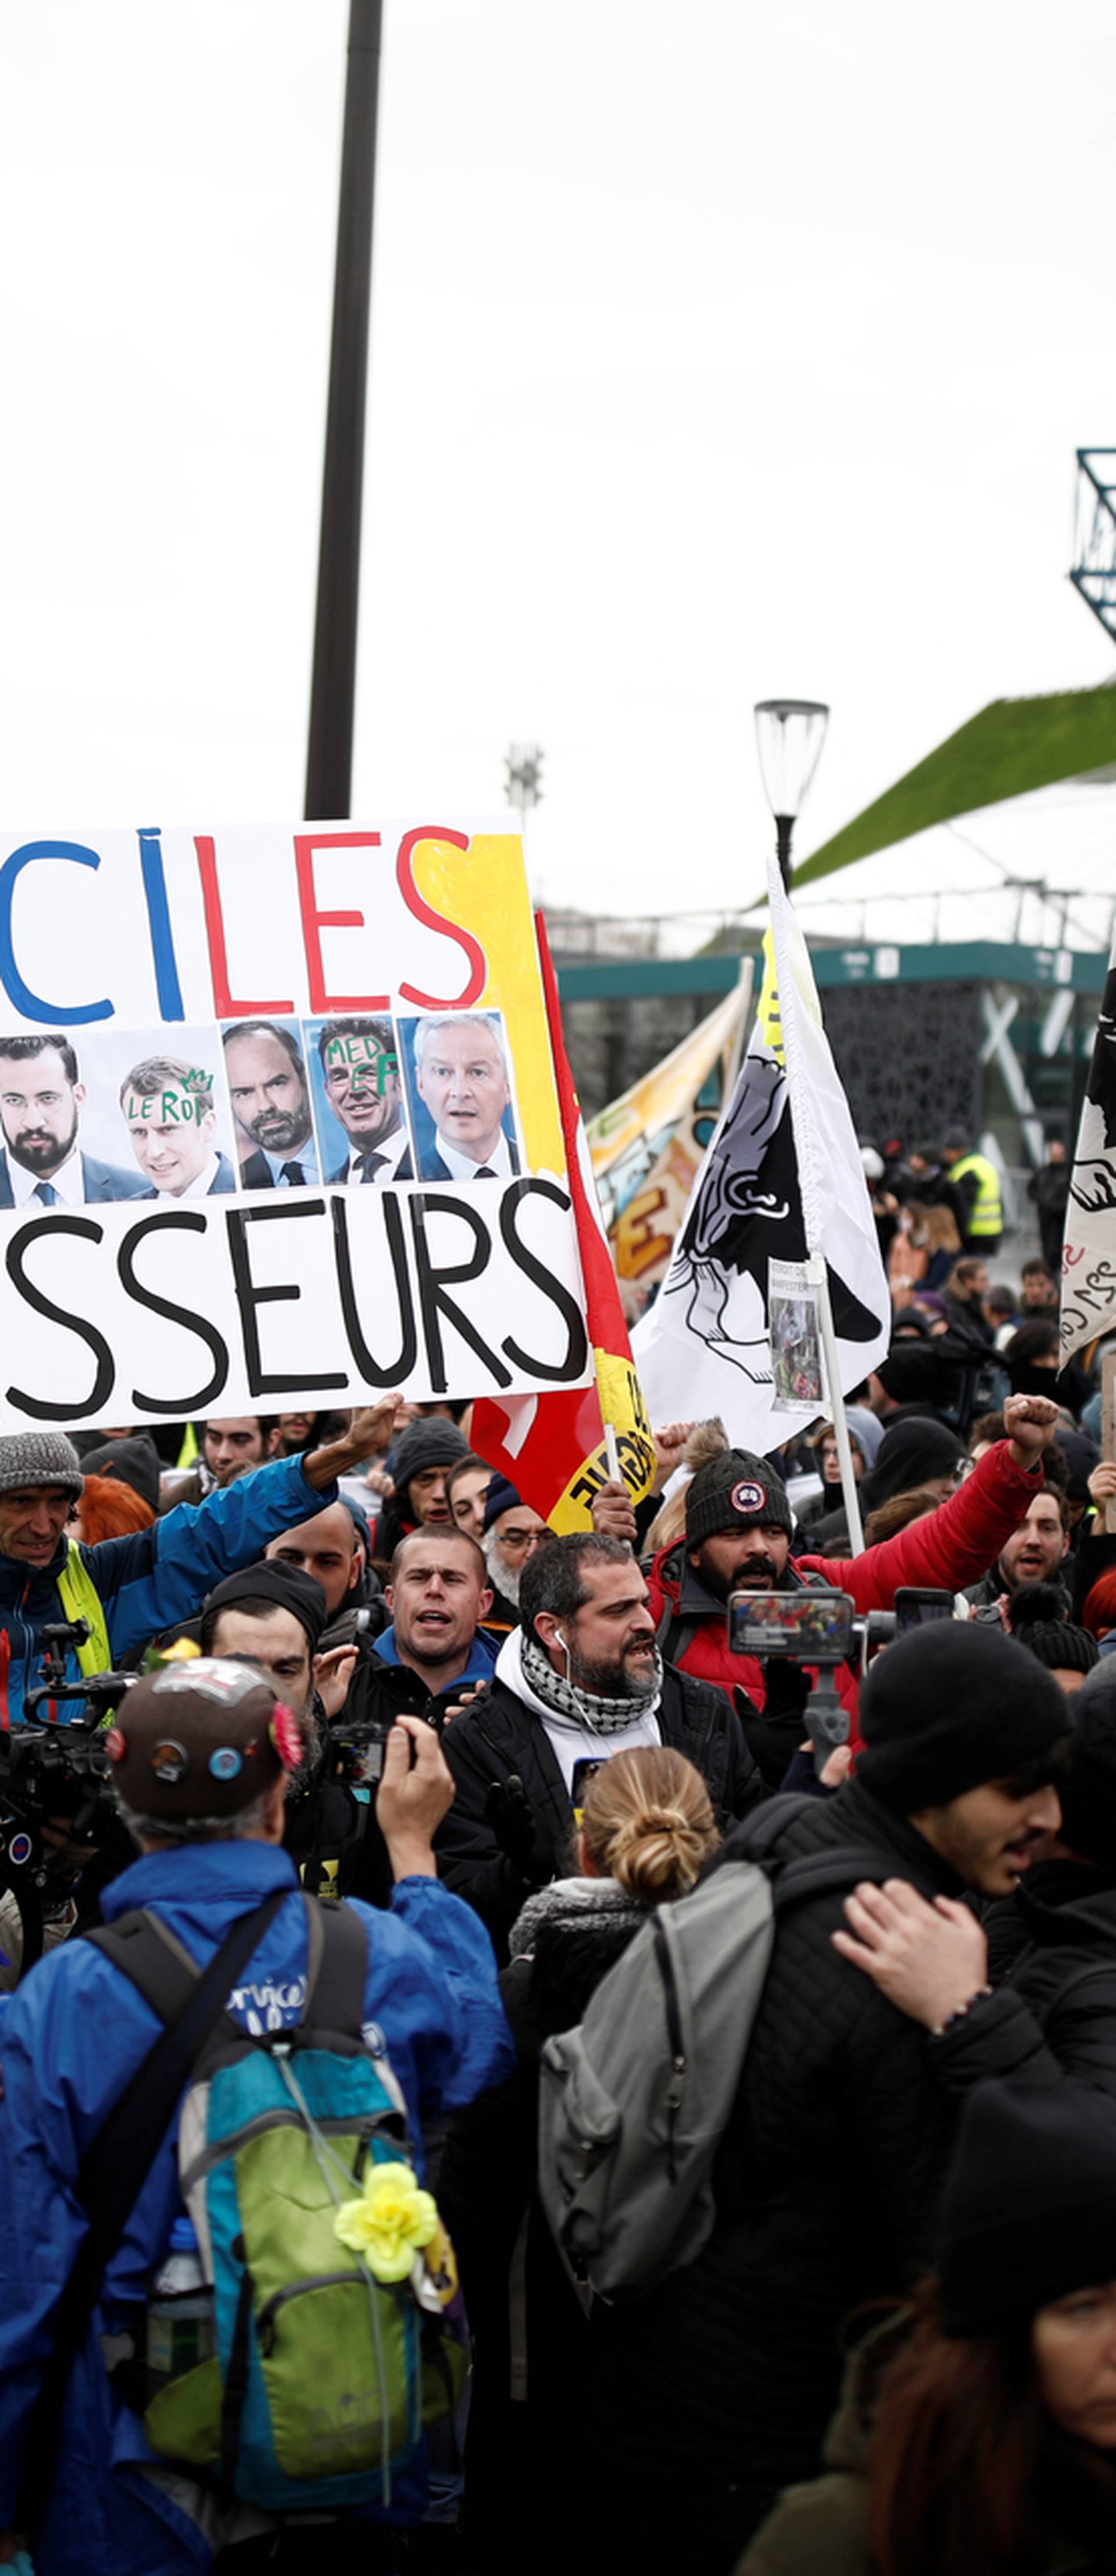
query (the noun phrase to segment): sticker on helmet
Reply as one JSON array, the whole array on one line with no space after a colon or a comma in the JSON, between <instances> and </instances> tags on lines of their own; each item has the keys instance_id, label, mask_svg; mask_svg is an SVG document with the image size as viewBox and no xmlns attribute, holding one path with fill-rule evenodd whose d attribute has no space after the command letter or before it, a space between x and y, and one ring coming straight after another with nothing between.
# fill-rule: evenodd
<instances>
[{"instance_id":1,"label":"sticker on helmet","mask_svg":"<svg viewBox=\"0 0 1116 2576\"><path fill-rule=\"evenodd\" d=\"M225 1746L215 1749L209 1757L209 1772L219 1782L231 1780L239 1773L242 1767L242 1758L240 1752L234 1748Z\"/></svg>"},{"instance_id":2,"label":"sticker on helmet","mask_svg":"<svg viewBox=\"0 0 1116 2576\"><path fill-rule=\"evenodd\" d=\"M154 1748L151 1757L151 1767L157 1779L169 1785L176 1785L185 1777L189 1769L189 1756L185 1747L173 1739L160 1741Z\"/></svg>"}]
</instances>

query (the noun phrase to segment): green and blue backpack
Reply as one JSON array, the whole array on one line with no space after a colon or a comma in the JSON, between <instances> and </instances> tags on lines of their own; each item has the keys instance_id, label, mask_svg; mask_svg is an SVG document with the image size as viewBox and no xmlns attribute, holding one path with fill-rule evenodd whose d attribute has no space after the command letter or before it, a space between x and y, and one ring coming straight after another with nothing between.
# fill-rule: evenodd
<instances>
[{"instance_id":1,"label":"green and blue backpack","mask_svg":"<svg viewBox=\"0 0 1116 2576\"><path fill-rule=\"evenodd\" d=\"M365 2247L338 2239L338 2210L361 2199L383 2166L395 2167L404 2202L416 2200L403 2098L386 2057L373 2058L363 2035L367 1941L357 1914L304 1897L309 1939L305 1998L298 2024L264 2032L247 2032L225 2009L212 2025L194 2062L178 2125L179 2178L214 2310L211 2355L159 2387L145 2408L144 2430L154 2452L211 2478L222 2494L276 2513L391 2503L392 2481L414 2456L424 2431L457 2405L468 2370L468 2336L449 2243L441 2229L392 2280L373 2270ZM164 1921L145 1911L92 1936L171 2026L199 1973Z\"/></svg>"}]
</instances>

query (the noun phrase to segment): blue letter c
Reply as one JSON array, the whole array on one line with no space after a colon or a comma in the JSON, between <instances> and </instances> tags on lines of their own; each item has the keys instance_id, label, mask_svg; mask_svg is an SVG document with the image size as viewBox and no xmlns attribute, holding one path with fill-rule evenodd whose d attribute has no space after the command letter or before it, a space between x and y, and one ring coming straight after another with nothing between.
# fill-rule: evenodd
<instances>
[{"instance_id":1,"label":"blue letter c","mask_svg":"<svg viewBox=\"0 0 1116 2576\"><path fill-rule=\"evenodd\" d=\"M89 848L68 842L43 840L27 843L11 854L0 869L0 975L12 1005L26 1018L49 1026L86 1024L113 1016L114 1007L110 999L67 1009L40 1000L30 991L20 975L15 960L12 932L12 910L16 882L24 866L40 858L61 858L92 869L100 867L99 855Z\"/></svg>"}]
</instances>

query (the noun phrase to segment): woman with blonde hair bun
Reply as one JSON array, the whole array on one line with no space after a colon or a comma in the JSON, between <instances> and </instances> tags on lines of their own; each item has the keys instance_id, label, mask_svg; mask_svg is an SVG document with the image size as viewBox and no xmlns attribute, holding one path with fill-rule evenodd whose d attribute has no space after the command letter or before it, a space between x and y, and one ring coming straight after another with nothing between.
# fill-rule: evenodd
<instances>
[{"instance_id":1,"label":"woman with blonde hair bun","mask_svg":"<svg viewBox=\"0 0 1116 2576\"><path fill-rule=\"evenodd\" d=\"M639 1906L651 1906L687 1894L719 1838L708 1792L695 1767L673 1748L637 1748L616 1755L598 1770L587 1787L579 1839L579 1854L584 1880L610 1879Z\"/></svg>"},{"instance_id":2,"label":"woman with blonde hair bun","mask_svg":"<svg viewBox=\"0 0 1116 2576\"><path fill-rule=\"evenodd\" d=\"M501 1995L520 2056L511 2081L455 2116L437 2183L439 2204L456 2249L474 2341L474 2379L466 2458L465 2520L473 2559L497 2576L522 2564L523 2526L510 2505L511 2485L522 2499L545 2494L555 2460L575 2461L584 2482L589 2321L559 2257L536 2194L539 2059L546 2038L581 2021L592 1995L657 1905L685 1897L720 1840L706 1786L696 1768L674 1748L644 1746L604 1759L573 1787L577 1831L570 1861L575 1872L530 1895L510 1934L511 1964L500 1974Z\"/></svg>"}]
</instances>

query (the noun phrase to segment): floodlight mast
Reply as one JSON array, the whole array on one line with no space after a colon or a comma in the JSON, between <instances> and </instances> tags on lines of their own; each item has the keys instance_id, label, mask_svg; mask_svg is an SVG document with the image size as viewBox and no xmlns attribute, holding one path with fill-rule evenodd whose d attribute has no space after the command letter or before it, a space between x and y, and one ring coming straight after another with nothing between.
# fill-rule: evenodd
<instances>
[{"instance_id":1,"label":"floodlight mast","mask_svg":"<svg viewBox=\"0 0 1116 2576\"><path fill-rule=\"evenodd\" d=\"M1075 560L1068 576L1111 640L1116 643L1116 447L1077 449L1078 474L1076 501Z\"/></svg>"}]
</instances>

